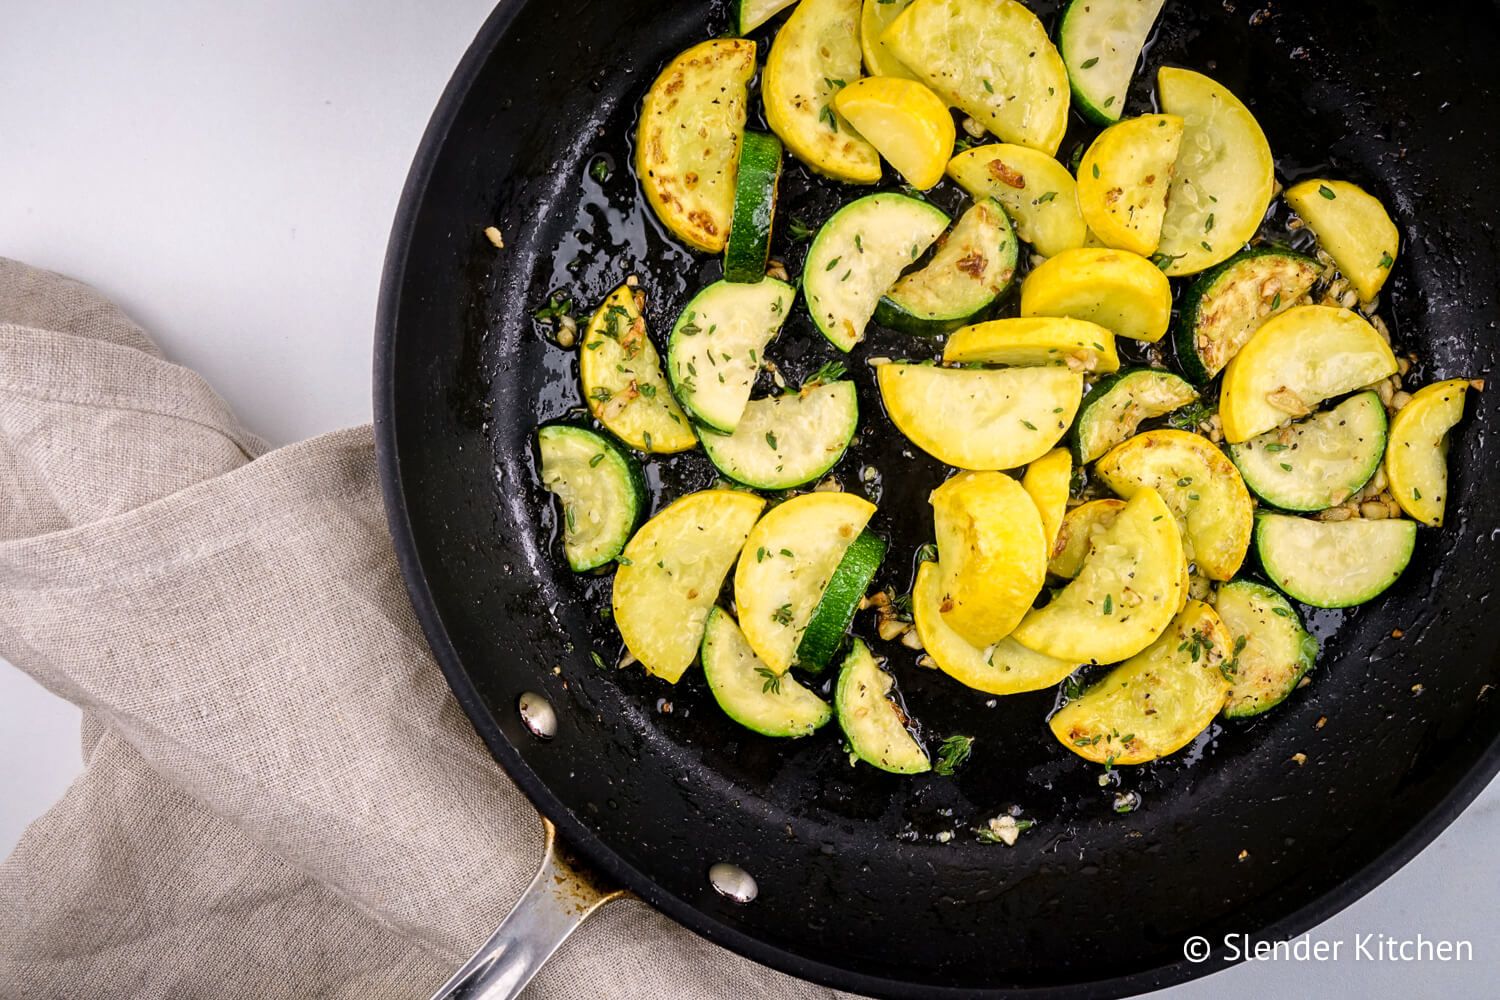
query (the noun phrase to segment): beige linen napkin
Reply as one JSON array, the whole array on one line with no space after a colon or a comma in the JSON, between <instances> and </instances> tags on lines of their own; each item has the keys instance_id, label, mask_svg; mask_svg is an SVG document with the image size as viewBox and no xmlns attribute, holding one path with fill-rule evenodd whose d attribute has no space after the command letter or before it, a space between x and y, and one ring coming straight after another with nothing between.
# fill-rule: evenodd
<instances>
[{"instance_id":1,"label":"beige linen napkin","mask_svg":"<svg viewBox=\"0 0 1500 1000\"><path fill-rule=\"evenodd\" d=\"M140 328L85 285L0 258L0 655L84 710L84 772L59 803L33 824L0 870L0 998L189 998L426 997L489 934L530 879L542 846L536 815L479 743L430 658L398 577L381 509L369 428L357 428L270 452L195 373L167 362ZM730 955L634 901L609 906L574 936L528 990L533 997L809 997L834 995Z\"/></svg>"}]
</instances>

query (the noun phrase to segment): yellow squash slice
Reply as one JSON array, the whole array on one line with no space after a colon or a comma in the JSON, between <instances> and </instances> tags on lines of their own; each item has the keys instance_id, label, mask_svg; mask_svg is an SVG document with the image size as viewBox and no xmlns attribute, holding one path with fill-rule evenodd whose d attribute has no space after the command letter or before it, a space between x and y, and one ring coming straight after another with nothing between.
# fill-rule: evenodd
<instances>
[{"instance_id":1,"label":"yellow squash slice","mask_svg":"<svg viewBox=\"0 0 1500 1000\"><path fill-rule=\"evenodd\" d=\"M852 82L840 90L834 100L835 109L915 188L926 191L941 180L956 138L955 126L947 105L925 85L913 80L890 77L869 77Z\"/></svg>"},{"instance_id":2,"label":"yellow squash slice","mask_svg":"<svg viewBox=\"0 0 1500 1000\"><path fill-rule=\"evenodd\" d=\"M1052 658L1028 649L1008 637L989 647L976 647L948 625L940 611L943 591L942 572L938 563L927 561L919 566L912 596L912 610L916 630L925 650L940 670L966 686L989 694L1004 695L1046 688L1058 683L1076 669L1077 664Z\"/></svg>"},{"instance_id":3,"label":"yellow squash slice","mask_svg":"<svg viewBox=\"0 0 1500 1000\"><path fill-rule=\"evenodd\" d=\"M1048 317L1044 318L1008 318L971 325L954 332L945 346L943 358L949 364L973 363L1000 364L1015 366L1066 365L1074 370L1101 373L1115 372L1120 367L1113 331L1090 322L1066 318Z\"/></svg>"},{"instance_id":4,"label":"yellow squash slice","mask_svg":"<svg viewBox=\"0 0 1500 1000\"><path fill-rule=\"evenodd\" d=\"M1093 543L1113 522L1126 505L1122 500L1108 498L1091 501L1069 510L1064 518L1053 546L1048 572L1057 577L1072 579L1078 575L1086 561Z\"/></svg>"},{"instance_id":5,"label":"yellow squash slice","mask_svg":"<svg viewBox=\"0 0 1500 1000\"><path fill-rule=\"evenodd\" d=\"M1027 614L1012 634L1018 642L1037 652L1080 663L1118 662L1144 649L1162 633L1181 606L1187 576L1180 533L1163 498L1148 488L1131 499L1107 529L1095 538L1084 565L1076 577L1045 606Z\"/></svg>"},{"instance_id":6,"label":"yellow squash slice","mask_svg":"<svg viewBox=\"0 0 1500 1000\"><path fill-rule=\"evenodd\" d=\"M767 122L791 152L814 171L848 183L872 184L881 178L880 154L837 113L833 99L838 90L861 75L861 54L859 38L860 0L802 0L777 34L766 62L762 83Z\"/></svg>"},{"instance_id":7,"label":"yellow squash slice","mask_svg":"<svg viewBox=\"0 0 1500 1000\"><path fill-rule=\"evenodd\" d=\"M886 411L897 428L918 447L949 465L969 470L1000 470L1018 468L1040 457L1055 446L1069 427L1081 401L1083 376L1065 367L1016 368L997 370L950 369L916 364L892 363L877 368L877 379Z\"/></svg>"},{"instance_id":8,"label":"yellow squash slice","mask_svg":"<svg viewBox=\"0 0 1500 1000\"><path fill-rule=\"evenodd\" d=\"M1469 382L1455 378L1421 388L1393 418L1385 459L1386 470L1392 494L1404 511L1416 520L1433 527L1442 526L1448 492L1447 471L1448 431L1462 418Z\"/></svg>"},{"instance_id":9,"label":"yellow squash slice","mask_svg":"<svg viewBox=\"0 0 1500 1000\"><path fill-rule=\"evenodd\" d=\"M647 331L636 292L623 284L612 293L590 320L579 349L580 375L586 400L592 415L617 437L638 450L663 454L693 449L698 444L687 417L677 405Z\"/></svg>"},{"instance_id":10,"label":"yellow squash slice","mask_svg":"<svg viewBox=\"0 0 1500 1000\"><path fill-rule=\"evenodd\" d=\"M1000 472L971 472L956 474L931 494L938 554L943 568L940 612L945 622L971 644L983 648L1007 636L1031 606L1044 583L1047 558L1047 544L1042 520L1032 499L1018 481Z\"/></svg>"},{"instance_id":11,"label":"yellow squash slice","mask_svg":"<svg viewBox=\"0 0 1500 1000\"><path fill-rule=\"evenodd\" d=\"M915 75L901 63L882 40L883 33L913 0L864 0L860 28L860 39L866 68L871 76L917 79Z\"/></svg>"},{"instance_id":12,"label":"yellow squash slice","mask_svg":"<svg viewBox=\"0 0 1500 1000\"><path fill-rule=\"evenodd\" d=\"M1168 630L1148 648L1117 667L1055 714L1048 724L1061 744L1087 760L1113 765L1142 764L1180 750L1206 729L1226 703L1231 686L1222 669L1232 655L1233 639L1214 610L1200 601L1190 601Z\"/></svg>"},{"instance_id":13,"label":"yellow squash slice","mask_svg":"<svg viewBox=\"0 0 1500 1000\"><path fill-rule=\"evenodd\" d=\"M1146 257L1156 252L1167 207L1167 195L1184 130L1183 119L1171 114L1155 114L1127 120L1106 128L1092 143L1080 161L1077 185L1078 207L1087 226L1104 244Z\"/></svg>"},{"instance_id":14,"label":"yellow squash slice","mask_svg":"<svg viewBox=\"0 0 1500 1000\"><path fill-rule=\"evenodd\" d=\"M1127 499L1145 488L1158 491L1171 510L1183 536L1185 558L1210 579L1225 581L1232 579L1241 566L1249 546L1254 524L1254 505L1235 463L1205 438L1182 430L1161 429L1139 434L1118 445L1097 461L1095 472L1114 492Z\"/></svg>"},{"instance_id":15,"label":"yellow squash slice","mask_svg":"<svg viewBox=\"0 0 1500 1000\"><path fill-rule=\"evenodd\" d=\"M1220 399L1220 416L1226 440L1235 445L1295 418L1306 416L1322 401L1383 380L1396 372L1397 363L1389 345L1369 323L1352 311L1328 306L1297 306L1267 320L1225 368Z\"/></svg>"},{"instance_id":16,"label":"yellow squash slice","mask_svg":"<svg viewBox=\"0 0 1500 1000\"><path fill-rule=\"evenodd\" d=\"M1021 284L1021 316L1067 316L1096 323L1113 331L1116 335L1153 343L1161 339L1170 325L1172 304L1170 281L1151 261L1127 251L1104 248L1083 247L1062 252L1036 267Z\"/></svg>"},{"instance_id":17,"label":"yellow squash slice","mask_svg":"<svg viewBox=\"0 0 1500 1000\"><path fill-rule=\"evenodd\" d=\"M1066 70L1061 58L1038 18L1017 0L915 0L884 33L883 40L898 59L945 100L978 120L1002 140L1036 148L1050 155L1056 152L1067 127L1070 92Z\"/></svg>"},{"instance_id":18,"label":"yellow squash slice","mask_svg":"<svg viewBox=\"0 0 1500 1000\"><path fill-rule=\"evenodd\" d=\"M765 503L750 493L727 490L706 490L684 496L647 521L626 545L613 584L612 615L629 651L647 671L675 684L697 655L710 609Z\"/></svg>"},{"instance_id":19,"label":"yellow squash slice","mask_svg":"<svg viewBox=\"0 0 1500 1000\"><path fill-rule=\"evenodd\" d=\"M738 27L740 35L748 35L782 10L798 1L796 0L738 0Z\"/></svg>"},{"instance_id":20,"label":"yellow squash slice","mask_svg":"<svg viewBox=\"0 0 1500 1000\"><path fill-rule=\"evenodd\" d=\"M1042 519L1047 545L1047 555L1049 559L1054 550L1067 508L1072 476L1072 456L1066 448L1057 448L1028 465L1021 483L1034 502Z\"/></svg>"},{"instance_id":21,"label":"yellow squash slice","mask_svg":"<svg viewBox=\"0 0 1500 1000\"><path fill-rule=\"evenodd\" d=\"M946 168L949 176L975 198L992 197L1000 202L1013 222L1018 236L1043 256L1050 257L1084 244L1088 232L1077 205L1075 180L1065 167L1050 155L1026 146L1001 143L974 147L953 157Z\"/></svg>"},{"instance_id":22,"label":"yellow squash slice","mask_svg":"<svg viewBox=\"0 0 1500 1000\"><path fill-rule=\"evenodd\" d=\"M1284 191L1285 200L1313 231L1320 245L1354 286L1362 301L1374 300L1389 276L1399 249L1399 231L1381 202L1363 189L1349 182L1314 178L1299 183Z\"/></svg>"},{"instance_id":23,"label":"yellow squash slice","mask_svg":"<svg viewBox=\"0 0 1500 1000\"><path fill-rule=\"evenodd\" d=\"M666 228L689 245L712 254L724 250L732 214L747 105L747 87L756 70L756 46L751 40L730 38L710 40L688 49L671 62L652 85L642 106L636 145L636 168L649 203Z\"/></svg>"},{"instance_id":24,"label":"yellow squash slice","mask_svg":"<svg viewBox=\"0 0 1500 1000\"><path fill-rule=\"evenodd\" d=\"M1161 111L1182 117L1185 127L1157 252L1167 258L1166 273L1175 276L1197 273L1229 258L1246 244L1259 227L1272 198L1275 180L1272 153L1263 132L1251 112L1228 90L1206 76L1180 68L1162 67L1158 74L1158 94Z\"/></svg>"}]
</instances>

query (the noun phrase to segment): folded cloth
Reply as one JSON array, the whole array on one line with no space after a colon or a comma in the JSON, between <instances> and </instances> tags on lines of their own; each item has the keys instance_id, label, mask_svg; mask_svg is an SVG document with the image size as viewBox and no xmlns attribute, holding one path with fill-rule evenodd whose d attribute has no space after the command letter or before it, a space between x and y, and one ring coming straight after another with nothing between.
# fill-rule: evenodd
<instances>
[{"instance_id":1,"label":"folded cloth","mask_svg":"<svg viewBox=\"0 0 1500 1000\"><path fill-rule=\"evenodd\" d=\"M425 998L479 945L520 895L541 856L541 828L533 809L487 754L449 693L411 613L385 529L368 426L273 450L243 428L200 376L166 361L141 328L82 284L0 258L0 655L84 710L84 772L61 801L31 826L0 870L0 998ZM528 989L532 997L823 997L835 995L731 955L634 901L609 905L570 940Z\"/></svg>"}]
</instances>

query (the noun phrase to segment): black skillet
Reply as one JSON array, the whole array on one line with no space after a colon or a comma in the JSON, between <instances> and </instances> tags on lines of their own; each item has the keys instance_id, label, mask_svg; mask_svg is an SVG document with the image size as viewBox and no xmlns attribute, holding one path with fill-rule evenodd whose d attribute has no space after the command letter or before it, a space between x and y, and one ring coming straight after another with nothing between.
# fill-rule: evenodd
<instances>
[{"instance_id":1,"label":"black skillet","mask_svg":"<svg viewBox=\"0 0 1500 1000\"><path fill-rule=\"evenodd\" d=\"M1470 414L1455 436L1449 526L1421 532L1416 557L1396 587L1364 609L1309 614L1325 648L1310 685L1260 721L1219 724L1174 758L1108 777L1056 745L1043 728L1053 692L991 699L915 665L913 651L884 646L906 703L930 742L956 732L977 736L972 759L953 777L901 778L850 765L833 732L787 744L750 735L721 715L695 671L673 688L634 669L599 669L591 652L614 664L620 641L600 615L611 581L568 573L554 540L555 514L533 471L532 429L580 405L573 355L549 343L529 313L560 288L586 313L628 272L641 275L657 337L694 289L719 276L719 262L674 245L645 210L628 163L636 107L655 73L679 49L728 30L728 10L700 0L505 0L491 16L450 82L416 158L392 236L381 299L375 381L379 459L394 541L418 616L456 696L499 762L569 842L604 873L688 927L742 954L799 976L861 992L894 996L1110 996L1148 990L1223 966L1182 961L1186 935L1288 937L1326 918L1386 878L1449 824L1500 767L1500 629L1491 602L1500 527L1500 471L1486 445L1497 393L1471 394ZM1415 381L1490 373L1495 362L1500 78L1500 17L1492 3L1174 1L1168 4L1129 101L1132 114L1150 109L1155 66L1171 62L1209 73L1244 98L1267 130L1283 181L1321 170L1365 184L1394 210L1404 241L1383 309L1401 346L1418 352ZM863 465L880 470L876 528L893 542L878 583L907 589L917 547L931 538L925 496L945 470L904 445L882 414L864 358L932 355L932 345L878 331L853 357L866 429L837 472L855 490ZM800 167L786 183L774 252L796 270L804 250L784 220L819 223L849 191L807 181ZM833 354L799 309L771 350L793 383ZM652 466L656 505L713 479L699 453ZM718 861L739 863L758 880L759 898L744 906L714 892L705 873ZM1013 848L979 842L973 828L1011 806L1037 823ZM523 691L541 692L557 710L557 737L539 741L520 722L516 701ZM1138 792L1138 810L1116 814L1118 792ZM498 252L480 232L495 223L507 244ZM1060 156L1091 131L1077 124ZM1033 5L1052 25L1056 3Z\"/></svg>"}]
</instances>

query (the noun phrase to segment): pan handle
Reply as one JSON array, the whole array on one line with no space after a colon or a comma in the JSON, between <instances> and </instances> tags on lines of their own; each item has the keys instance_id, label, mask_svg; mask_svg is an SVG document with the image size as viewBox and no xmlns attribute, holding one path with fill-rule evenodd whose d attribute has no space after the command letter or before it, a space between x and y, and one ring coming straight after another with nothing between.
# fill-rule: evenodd
<instances>
[{"instance_id":1,"label":"pan handle","mask_svg":"<svg viewBox=\"0 0 1500 1000\"><path fill-rule=\"evenodd\" d=\"M629 894L603 883L560 842L554 825L543 817L545 840L544 856L536 876L491 937L434 995L432 1000L509 1000L518 996L533 977L579 925L603 905Z\"/></svg>"}]
</instances>

